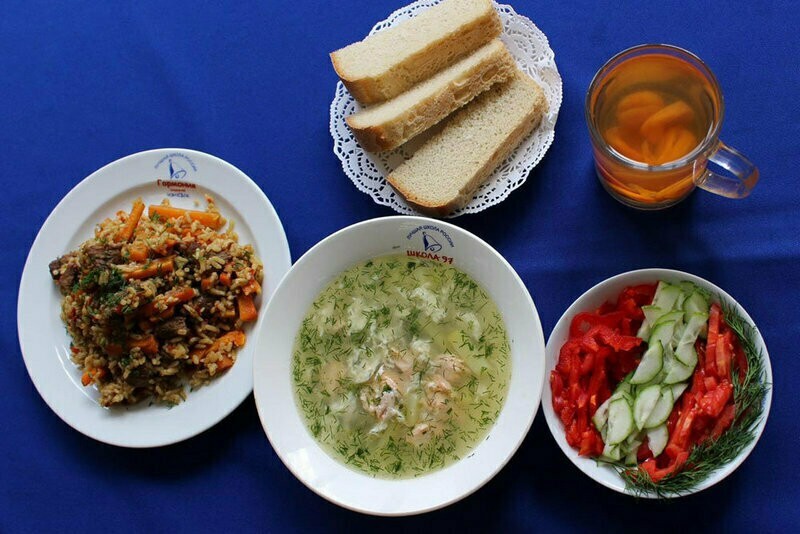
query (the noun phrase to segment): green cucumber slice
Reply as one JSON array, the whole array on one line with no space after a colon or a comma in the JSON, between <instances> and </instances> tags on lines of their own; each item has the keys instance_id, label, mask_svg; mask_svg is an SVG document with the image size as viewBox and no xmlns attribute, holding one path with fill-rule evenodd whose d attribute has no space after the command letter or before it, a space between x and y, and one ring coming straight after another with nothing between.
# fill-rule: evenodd
<instances>
[{"instance_id":1,"label":"green cucumber slice","mask_svg":"<svg viewBox=\"0 0 800 534\"><path fill-rule=\"evenodd\" d=\"M689 314L687 311L686 320L686 327L683 331L678 344L694 344L700 333L707 325L708 317L708 313L698 312Z\"/></svg>"},{"instance_id":2,"label":"green cucumber slice","mask_svg":"<svg viewBox=\"0 0 800 534\"><path fill-rule=\"evenodd\" d=\"M665 349L670 346L676 325L676 321L668 321L664 322L662 318L655 326L654 324L652 332L648 341L648 345L652 346L658 343Z\"/></svg>"},{"instance_id":3,"label":"green cucumber slice","mask_svg":"<svg viewBox=\"0 0 800 534\"><path fill-rule=\"evenodd\" d=\"M634 421L637 429L642 429L650 416L661 396L661 386L657 384L644 388L637 396L633 405Z\"/></svg>"},{"instance_id":4,"label":"green cucumber slice","mask_svg":"<svg viewBox=\"0 0 800 534\"><path fill-rule=\"evenodd\" d=\"M613 393L609 399L612 402L619 400L624 400L628 402L628 403L632 405L634 400L634 396L627 390L619 390L619 389Z\"/></svg>"},{"instance_id":5,"label":"green cucumber slice","mask_svg":"<svg viewBox=\"0 0 800 534\"><path fill-rule=\"evenodd\" d=\"M629 373L617 386L614 392L611 397L612 401L620 398L625 397L632 403L632 384L630 383L630 379L634 373Z\"/></svg>"},{"instance_id":6,"label":"green cucumber slice","mask_svg":"<svg viewBox=\"0 0 800 534\"><path fill-rule=\"evenodd\" d=\"M688 367L691 367L692 372L697 363L698 359L696 350L693 342L686 344L679 344L674 353L676 360ZM670 384L674 382L666 382ZM669 376L668 372L667 376Z\"/></svg>"},{"instance_id":7,"label":"green cucumber slice","mask_svg":"<svg viewBox=\"0 0 800 534\"><path fill-rule=\"evenodd\" d=\"M684 334L687 325L686 324L681 317L676 323L671 341L670 340L671 345L676 346Z\"/></svg>"},{"instance_id":8,"label":"green cucumber slice","mask_svg":"<svg viewBox=\"0 0 800 534\"><path fill-rule=\"evenodd\" d=\"M672 362L664 379L664 383L668 385L676 384L680 382L683 382L689 379L694 371L697 358L696 352L694 352L694 347L689 347L692 351L684 355L684 357L689 357L688 355L694 353L695 364L690 365L686 365L679 360L676 355Z\"/></svg>"},{"instance_id":9,"label":"green cucumber slice","mask_svg":"<svg viewBox=\"0 0 800 534\"><path fill-rule=\"evenodd\" d=\"M710 306L704 295L698 291L695 290L685 301L684 308L688 319L688 316L694 313L708 313Z\"/></svg>"},{"instance_id":10,"label":"green cucumber slice","mask_svg":"<svg viewBox=\"0 0 800 534\"><path fill-rule=\"evenodd\" d=\"M674 401L671 387L662 388L661 393L657 402L644 425L644 428L648 429L653 428L662 424L667 420L672 410Z\"/></svg>"},{"instance_id":11,"label":"green cucumber slice","mask_svg":"<svg viewBox=\"0 0 800 534\"><path fill-rule=\"evenodd\" d=\"M672 310L681 294L681 287L660 281L657 288L652 305L668 310Z\"/></svg>"},{"instance_id":12,"label":"green cucumber slice","mask_svg":"<svg viewBox=\"0 0 800 534\"><path fill-rule=\"evenodd\" d=\"M641 326L636 335L642 339L647 339L650 335L652 327L662 316L670 311L651 305L646 305L641 308L645 316L645 318Z\"/></svg>"},{"instance_id":13,"label":"green cucumber slice","mask_svg":"<svg viewBox=\"0 0 800 534\"><path fill-rule=\"evenodd\" d=\"M652 428L647 431L648 445L655 458L662 453L666 446L669 438L668 430L666 424L662 424Z\"/></svg>"},{"instance_id":14,"label":"green cucumber slice","mask_svg":"<svg viewBox=\"0 0 800 534\"><path fill-rule=\"evenodd\" d=\"M672 322L683 321L684 312L679 310L675 310L669 312L665 314L656 321L653 326L657 326L663 323Z\"/></svg>"},{"instance_id":15,"label":"green cucumber slice","mask_svg":"<svg viewBox=\"0 0 800 534\"><path fill-rule=\"evenodd\" d=\"M618 461L621 459L622 455L621 449L619 445L611 445L606 442L602 454L603 459L614 461Z\"/></svg>"},{"instance_id":16,"label":"green cucumber slice","mask_svg":"<svg viewBox=\"0 0 800 534\"><path fill-rule=\"evenodd\" d=\"M684 280L678 283L678 284L682 291L688 295L692 294L697 290L697 286L692 282Z\"/></svg>"},{"instance_id":17,"label":"green cucumber slice","mask_svg":"<svg viewBox=\"0 0 800 534\"><path fill-rule=\"evenodd\" d=\"M648 347L634 373L630 380L631 384L644 384L654 379L662 369L663 365L663 345L657 341Z\"/></svg>"},{"instance_id":18,"label":"green cucumber slice","mask_svg":"<svg viewBox=\"0 0 800 534\"><path fill-rule=\"evenodd\" d=\"M634 420L631 406L627 399L621 398L612 401L609 406L608 420L607 425L607 439L606 443L613 445L619 444L627 438L634 429Z\"/></svg>"},{"instance_id":19,"label":"green cucumber slice","mask_svg":"<svg viewBox=\"0 0 800 534\"><path fill-rule=\"evenodd\" d=\"M607 422L608 416L608 409L611 399L609 398L603 403L599 406L592 418L592 421L595 427L598 431L602 431L603 427L605 427Z\"/></svg>"},{"instance_id":20,"label":"green cucumber slice","mask_svg":"<svg viewBox=\"0 0 800 534\"><path fill-rule=\"evenodd\" d=\"M673 397L673 404L677 402L682 393L688 388L688 382L682 382L684 383L679 383L671 385L671 390Z\"/></svg>"}]
</instances>

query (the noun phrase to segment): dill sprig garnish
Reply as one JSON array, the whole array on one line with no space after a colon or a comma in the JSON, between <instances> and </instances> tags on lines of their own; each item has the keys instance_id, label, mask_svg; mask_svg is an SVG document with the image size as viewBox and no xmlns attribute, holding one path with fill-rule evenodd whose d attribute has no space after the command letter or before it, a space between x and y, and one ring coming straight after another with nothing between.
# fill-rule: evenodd
<instances>
[{"instance_id":1,"label":"dill sprig garnish","mask_svg":"<svg viewBox=\"0 0 800 534\"><path fill-rule=\"evenodd\" d=\"M757 346L755 327L748 323L731 304L718 296L716 301L720 303L726 324L738 337L748 363L748 368L742 380L738 369L733 371L732 381L734 390L735 417L731 427L715 440L706 440L693 448L683 469L654 483L646 471L638 467L632 467L612 464L626 483L626 489L635 496L655 496L659 498L679 496L690 493L713 473L734 459L756 439L757 428L763 417L765 397L771 386L766 380L764 352Z\"/></svg>"}]
</instances>

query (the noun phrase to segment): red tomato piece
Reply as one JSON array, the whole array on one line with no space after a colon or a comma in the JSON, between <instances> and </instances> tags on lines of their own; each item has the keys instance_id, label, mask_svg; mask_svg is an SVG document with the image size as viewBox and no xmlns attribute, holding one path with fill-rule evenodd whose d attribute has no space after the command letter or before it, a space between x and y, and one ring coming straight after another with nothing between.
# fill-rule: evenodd
<instances>
[{"instance_id":1,"label":"red tomato piece","mask_svg":"<svg viewBox=\"0 0 800 534\"><path fill-rule=\"evenodd\" d=\"M719 334L717 337L716 351L716 362L717 374L721 380L730 379L731 373L731 364L733 355L732 340L732 332L728 330L723 334Z\"/></svg>"},{"instance_id":2,"label":"red tomato piece","mask_svg":"<svg viewBox=\"0 0 800 534\"><path fill-rule=\"evenodd\" d=\"M716 378L713 376L707 376L709 377L704 377L703 382L705 391L709 391L713 390L718 386L718 382Z\"/></svg>"},{"instance_id":3,"label":"red tomato piece","mask_svg":"<svg viewBox=\"0 0 800 534\"><path fill-rule=\"evenodd\" d=\"M706 368L706 375L716 375L716 346L719 329L721 309L717 303L711 304L708 323L707 343L705 353L708 356L705 358Z\"/></svg>"},{"instance_id":4,"label":"red tomato piece","mask_svg":"<svg viewBox=\"0 0 800 534\"><path fill-rule=\"evenodd\" d=\"M565 426L570 424L574 422L573 420L575 412L575 406L567 402L565 402L562 407L560 414L560 418L562 422Z\"/></svg>"},{"instance_id":5,"label":"red tomato piece","mask_svg":"<svg viewBox=\"0 0 800 534\"><path fill-rule=\"evenodd\" d=\"M558 398L561 394L563 390L563 381L560 374L556 370L552 370L550 375L550 379L551 391L554 399Z\"/></svg>"},{"instance_id":6,"label":"red tomato piece","mask_svg":"<svg viewBox=\"0 0 800 534\"><path fill-rule=\"evenodd\" d=\"M704 413L713 418L715 418L719 416L732 397L733 387L728 381L724 381L719 384L717 388L710 390L700 399L698 403Z\"/></svg>"},{"instance_id":7,"label":"red tomato piece","mask_svg":"<svg viewBox=\"0 0 800 534\"><path fill-rule=\"evenodd\" d=\"M735 406L732 404L728 404L724 409L715 423L710 433L710 438L716 440L728 429L733 422L735 417Z\"/></svg>"}]
</instances>

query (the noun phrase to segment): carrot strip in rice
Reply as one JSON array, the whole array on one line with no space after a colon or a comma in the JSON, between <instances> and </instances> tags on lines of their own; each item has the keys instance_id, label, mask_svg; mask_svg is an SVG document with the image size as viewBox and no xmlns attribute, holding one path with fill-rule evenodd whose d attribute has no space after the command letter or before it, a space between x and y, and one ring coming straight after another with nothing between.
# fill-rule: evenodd
<instances>
[{"instance_id":1,"label":"carrot strip in rice","mask_svg":"<svg viewBox=\"0 0 800 534\"><path fill-rule=\"evenodd\" d=\"M129 217L125 224L119 231L116 236L116 240L120 242L126 242L130 240L133 235L135 230L144 211L145 206L141 199L136 199L133 204L133 207Z\"/></svg>"}]
</instances>

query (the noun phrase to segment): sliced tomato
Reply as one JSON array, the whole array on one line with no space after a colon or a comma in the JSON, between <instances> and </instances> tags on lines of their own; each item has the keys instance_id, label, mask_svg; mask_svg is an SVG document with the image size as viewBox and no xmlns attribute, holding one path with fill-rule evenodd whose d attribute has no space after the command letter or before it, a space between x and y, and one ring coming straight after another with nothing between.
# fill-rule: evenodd
<instances>
[{"instance_id":1,"label":"sliced tomato","mask_svg":"<svg viewBox=\"0 0 800 534\"><path fill-rule=\"evenodd\" d=\"M714 303L710 308L708 324L707 343L705 353L707 356L705 359L706 366L705 367L707 375L716 375L716 346L719 330L721 310L718 304Z\"/></svg>"},{"instance_id":2,"label":"sliced tomato","mask_svg":"<svg viewBox=\"0 0 800 534\"><path fill-rule=\"evenodd\" d=\"M605 326L611 328L617 328L626 315L621 312L611 312L600 314L585 312L581 312L574 317L571 323L569 333L570 337L577 337L587 333L595 326Z\"/></svg>"},{"instance_id":3,"label":"sliced tomato","mask_svg":"<svg viewBox=\"0 0 800 534\"><path fill-rule=\"evenodd\" d=\"M699 399L698 403L703 412L714 419L719 416L732 397L733 387L728 381L722 381L717 387L709 391Z\"/></svg>"},{"instance_id":4,"label":"sliced tomato","mask_svg":"<svg viewBox=\"0 0 800 534\"><path fill-rule=\"evenodd\" d=\"M695 368L701 370L705 368L705 344L702 340L698 338L695 343L695 350L698 357L698 361Z\"/></svg>"},{"instance_id":5,"label":"sliced tomato","mask_svg":"<svg viewBox=\"0 0 800 534\"><path fill-rule=\"evenodd\" d=\"M713 376L704 376L703 380L704 384L704 387L705 391L709 391L714 390L718 386L718 382L716 378Z\"/></svg>"},{"instance_id":6,"label":"sliced tomato","mask_svg":"<svg viewBox=\"0 0 800 534\"><path fill-rule=\"evenodd\" d=\"M560 397L563 390L563 380L560 374L556 370L552 370L550 376L550 382L552 395L554 399Z\"/></svg>"},{"instance_id":7,"label":"sliced tomato","mask_svg":"<svg viewBox=\"0 0 800 534\"><path fill-rule=\"evenodd\" d=\"M644 284L640 285L627 287L623 290L622 295L624 297L633 299L639 307L650 304L652 301L658 284Z\"/></svg>"},{"instance_id":8,"label":"sliced tomato","mask_svg":"<svg viewBox=\"0 0 800 534\"><path fill-rule=\"evenodd\" d=\"M675 458L678 452L688 450L693 424L698 412L696 408L692 407L692 409L684 410L676 424L674 430L671 434L666 450L670 457Z\"/></svg>"},{"instance_id":9,"label":"sliced tomato","mask_svg":"<svg viewBox=\"0 0 800 534\"><path fill-rule=\"evenodd\" d=\"M600 434L593 428L589 428L583 432L578 455L592 457L601 455L604 447Z\"/></svg>"},{"instance_id":10,"label":"sliced tomato","mask_svg":"<svg viewBox=\"0 0 800 534\"><path fill-rule=\"evenodd\" d=\"M654 458L649 459L640 464L640 467L648 473L653 482L657 483L666 477L674 473L685 463L689 456L688 452L682 451L665 468L659 468Z\"/></svg>"},{"instance_id":11,"label":"sliced tomato","mask_svg":"<svg viewBox=\"0 0 800 534\"><path fill-rule=\"evenodd\" d=\"M723 334L719 334L717 338L716 348L715 346L717 376L723 380L729 380L731 375L731 364L733 356L732 340L732 332L728 330Z\"/></svg>"},{"instance_id":12,"label":"sliced tomato","mask_svg":"<svg viewBox=\"0 0 800 534\"><path fill-rule=\"evenodd\" d=\"M730 427L734 420L735 416L735 406L732 404L728 404L723 410L717 419L710 433L710 438L716 440Z\"/></svg>"}]
</instances>

